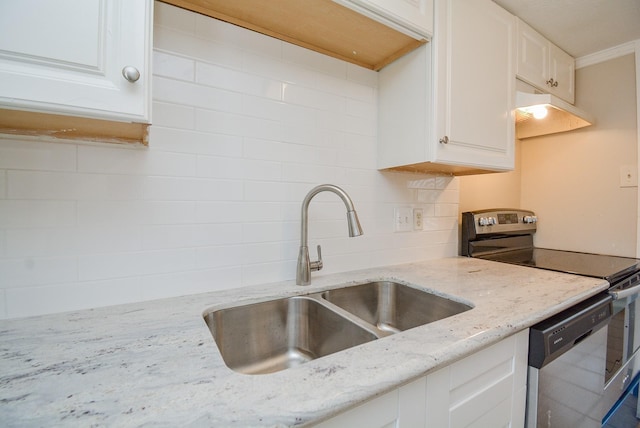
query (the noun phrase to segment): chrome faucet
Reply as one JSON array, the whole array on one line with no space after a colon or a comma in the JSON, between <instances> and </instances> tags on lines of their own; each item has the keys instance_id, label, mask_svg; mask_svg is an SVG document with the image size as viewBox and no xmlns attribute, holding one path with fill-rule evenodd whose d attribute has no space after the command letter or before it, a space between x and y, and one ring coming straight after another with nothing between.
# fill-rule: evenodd
<instances>
[{"instance_id":1,"label":"chrome faucet","mask_svg":"<svg viewBox=\"0 0 640 428\"><path fill-rule=\"evenodd\" d=\"M346 192L337 186L329 184L324 184L315 187L307 194L302 203L301 214L301 237L299 253L297 265L296 285L311 285L311 271L318 271L322 269L323 263L321 253L321 246L317 245L318 261L310 261L308 249L308 213L309 205L313 197L319 193L325 191L329 191L335 193L341 198L345 205L347 210L347 217L349 236L354 237L362 235L363 233L352 201Z\"/></svg>"}]
</instances>

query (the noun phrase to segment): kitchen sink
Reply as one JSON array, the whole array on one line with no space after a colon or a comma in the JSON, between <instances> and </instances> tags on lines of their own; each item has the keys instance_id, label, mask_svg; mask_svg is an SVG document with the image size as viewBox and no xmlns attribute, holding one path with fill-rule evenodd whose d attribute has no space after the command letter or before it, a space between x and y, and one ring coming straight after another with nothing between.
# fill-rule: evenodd
<instances>
[{"instance_id":1,"label":"kitchen sink","mask_svg":"<svg viewBox=\"0 0 640 428\"><path fill-rule=\"evenodd\" d=\"M323 298L384 331L396 332L402 331L452 316L471 309L469 305L399 283L390 281L380 281L367 283L356 286L337 289L323 293Z\"/></svg>"},{"instance_id":2,"label":"kitchen sink","mask_svg":"<svg viewBox=\"0 0 640 428\"><path fill-rule=\"evenodd\" d=\"M327 355L372 341L376 339L455 315L471 309L470 305L398 282L390 281L377 281L300 296L278 299L214 310L206 311L203 316L225 363L231 369L244 374L265 374L284 370Z\"/></svg>"},{"instance_id":3,"label":"kitchen sink","mask_svg":"<svg viewBox=\"0 0 640 428\"><path fill-rule=\"evenodd\" d=\"M317 300L305 297L293 297L219 310L205 315L205 319L212 333L225 362L230 369L247 374L259 374L270 373L293 367L313 359L328 355L360 344L375 340L377 336L337 313Z\"/></svg>"}]
</instances>

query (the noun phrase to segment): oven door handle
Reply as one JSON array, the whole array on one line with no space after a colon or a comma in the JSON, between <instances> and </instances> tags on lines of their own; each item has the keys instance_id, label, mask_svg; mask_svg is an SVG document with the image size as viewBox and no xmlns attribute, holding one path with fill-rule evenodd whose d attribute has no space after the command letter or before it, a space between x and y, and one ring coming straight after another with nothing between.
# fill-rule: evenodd
<instances>
[{"instance_id":1,"label":"oven door handle","mask_svg":"<svg viewBox=\"0 0 640 428\"><path fill-rule=\"evenodd\" d=\"M632 287L618 291L609 291L609 294L612 296L614 300L617 300L622 299L635 294L640 294L640 284L639 284Z\"/></svg>"}]
</instances>

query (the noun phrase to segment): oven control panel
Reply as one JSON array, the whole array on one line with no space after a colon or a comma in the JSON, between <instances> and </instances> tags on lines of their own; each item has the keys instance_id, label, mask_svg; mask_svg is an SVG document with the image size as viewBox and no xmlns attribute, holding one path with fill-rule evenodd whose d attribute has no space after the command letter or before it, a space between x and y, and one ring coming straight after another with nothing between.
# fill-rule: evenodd
<instances>
[{"instance_id":1,"label":"oven control panel","mask_svg":"<svg viewBox=\"0 0 640 428\"><path fill-rule=\"evenodd\" d=\"M471 212L466 212L462 214L463 228L473 228L472 235L493 234L504 234L531 233L535 232L537 226L538 218L532 211L515 209L494 209Z\"/></svg>"}]
</instances>

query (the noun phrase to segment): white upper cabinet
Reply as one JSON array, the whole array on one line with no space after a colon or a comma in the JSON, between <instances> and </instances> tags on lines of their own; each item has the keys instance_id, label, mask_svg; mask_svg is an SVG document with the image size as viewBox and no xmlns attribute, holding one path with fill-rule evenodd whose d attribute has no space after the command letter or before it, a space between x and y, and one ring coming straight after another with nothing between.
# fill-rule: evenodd
<instances>
[{"instance_id":1,"label":"white upper cabinet","mask_svg":"<svg viewBox=\"0 0 640 428\"><path fill-rule=\"evenodd\" d=\"M570 103L575 103L575 59L552 43L522 20L517 19L517 37L518 41L517 54L517 77L543 91L554 95Z\"/></svg>"},{"instance_id":2,"label":"white upper cabinet","mask_svg":"<svg viewBox=\"0 0 640 428\"><path fill-rule=\"evenodd\" d=\"M3 2L0 15L0 108L31 111L92 118L144 123L150 121L150 56L152 41L152 0L22 0Z\"/></svg>"},{"instance_id":3,"label":"white upper cabinet","mask_svg":"<svg viewBox=\"0 0 640 428\"><path fill-rule=\"evenodd\" d=\"M343 5L371 18L387 25L414 38L430 38L433 34L433 0L332 0L335 2Z\"/></svg>"},{"instance_id":4,"label":"white upper cabinet","mask_svg":"<svg viewBox=\"0 0 640 428\"><path fill-rule=\"evenodd\" d=\"M511 170L514 166L514 119L513 112L515 93L515 17L489 0L435 0L434 36L431 42L382 69L379 75L379 140L378 167L395 169L463 174Z\"/></svg>"}]
</instances>

